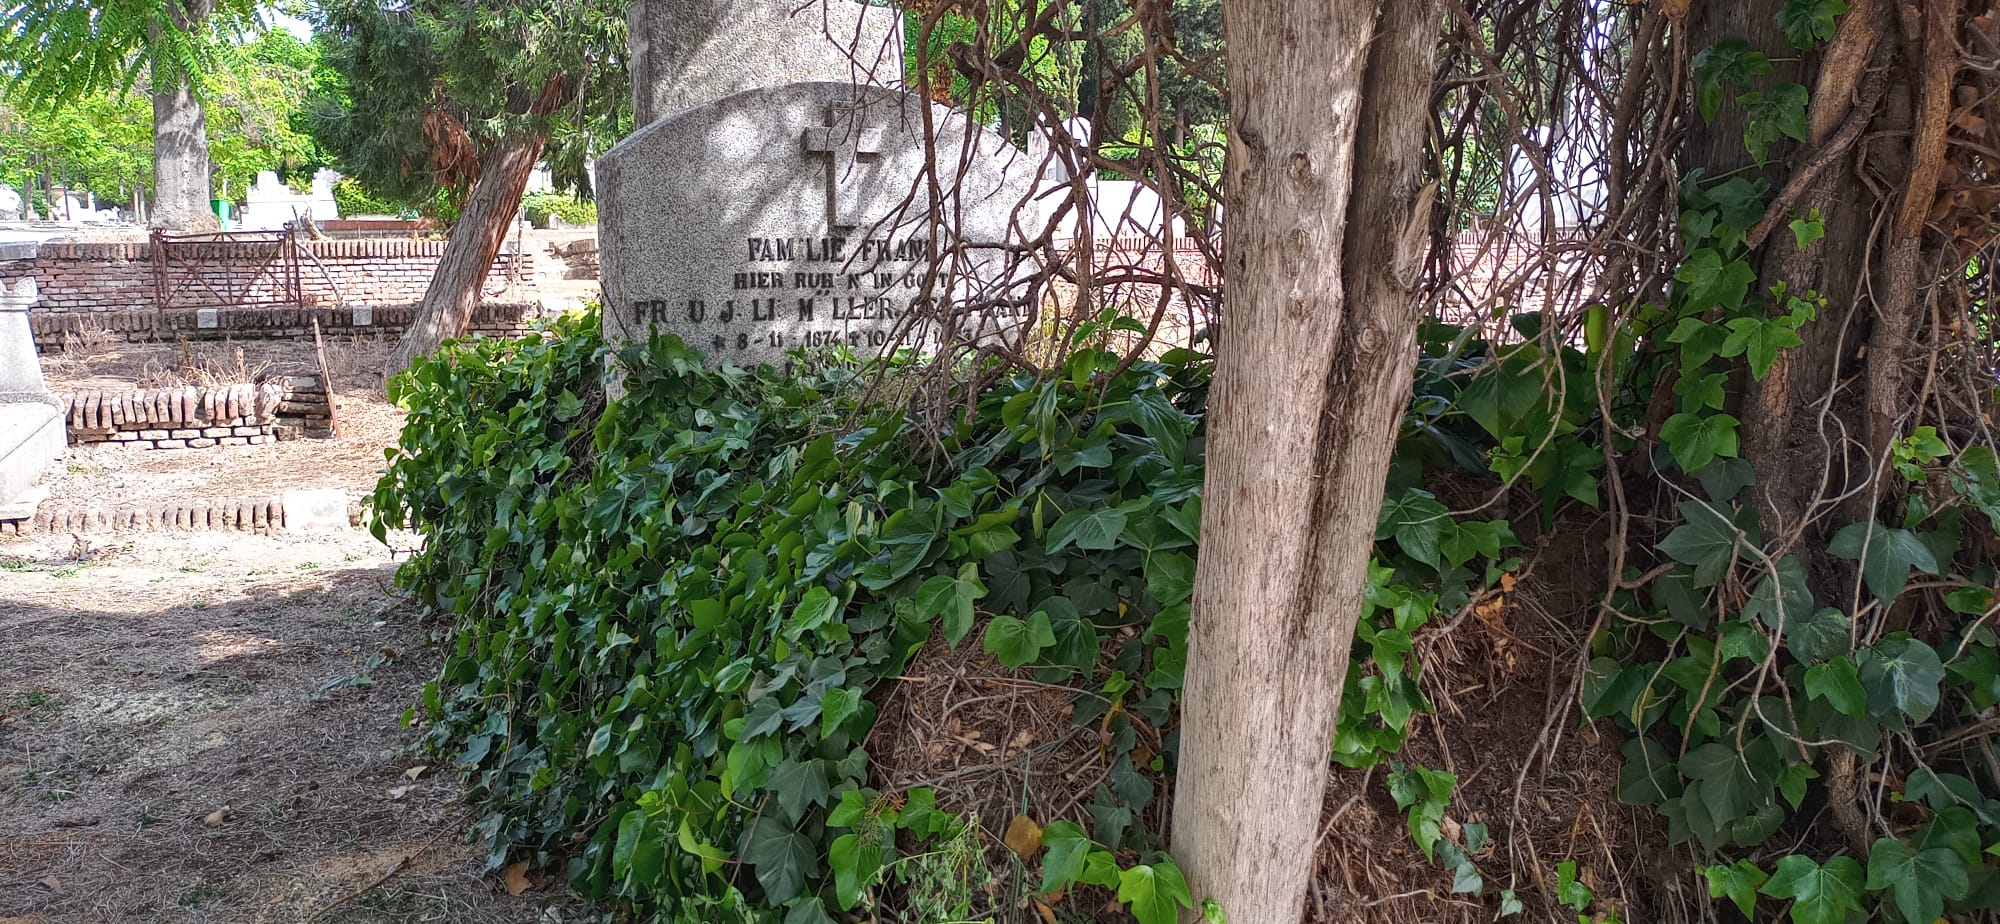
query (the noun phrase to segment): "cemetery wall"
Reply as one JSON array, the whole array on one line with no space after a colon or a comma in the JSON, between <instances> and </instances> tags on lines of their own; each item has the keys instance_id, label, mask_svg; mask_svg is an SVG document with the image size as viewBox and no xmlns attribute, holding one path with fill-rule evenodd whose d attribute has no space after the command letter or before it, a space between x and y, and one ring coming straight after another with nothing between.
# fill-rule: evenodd
<instances>
[{"instance_id":1,"label":"cemetery wall","mask_svg":"<svg viewBox=\"0 0 2000 924\"><path fill-rule=\"evenodd\" d=\"M57 395L67 417L70 444L88 444L131 449L200 449L221 446L256 445L283 439L332 436L332 410L321 378L316 375L278 376L263 382L128 390L93 390Z\"/></svg>"},{"instance_id":2,"label":"cemetery wall","mask_svg":"<svg viewBox=\"0 0 2000 924\"><path fill-rule=\"evenodd\" d=\"M284 296L277 255L282 245L270 242L175 243L163 273L156 265L152 242L65 242L42 244L35 258L0 261L0 279L36 278L41 296L34 314L52 314L159 309L160 289L164 281L169 308L281 301ZM304 305L391 306L419 301L443 252L443 241L379 239L300 241L299 287ZM533 255L503 251L495 260L490 280L533 279Z\"/></svg>"},{"instance_id":3,"label":"cemetery wall","mask_svg":"<svg viewBox=\"0 0 2000 924\"><path fill-rule=\"evenodd\" d=\"M332 308L247 307L156 310L149 308L110 311L30 313L29 321L37 346L47 353L105 341L142 342L165 340L244 340L289 339L312 336L315 322L326 336L373 334L399 337L417 315L415 302L397 305ZM539 306L527 303L487 301L476 307L468 333L492 337L516 336L540 312Z\"/></svg>"}]
</instances>

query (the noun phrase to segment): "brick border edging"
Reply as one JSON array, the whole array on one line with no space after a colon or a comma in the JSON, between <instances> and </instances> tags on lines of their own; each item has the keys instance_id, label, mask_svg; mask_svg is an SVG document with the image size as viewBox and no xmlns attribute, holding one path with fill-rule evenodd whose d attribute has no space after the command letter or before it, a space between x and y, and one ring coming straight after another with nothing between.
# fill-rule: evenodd
<instances>
[{"instance_id":1,"label":"brick border edging","mask_svg":"<svg viewBox=\"0 0 2000 924\"><path fill-rule=\"evenodd\" d=\"M0 521L0 538L37 534L98 534L147 531L234 531L265 535L300 526L324 527L332 524L325 522L294 523L288 518L284 494L259 498L172 502L152 504L110 503L90 504L44 503L31 519ZM365 521L361 498L345 491L347 527L360 527Z\"/></svg>"},{"instance_id":2,"label":"brick border edging","mask_svg":"<svg viewBox=\"0 0 2000 924\"><path fill-rule=\"evenodd\" d=\"M96 389L62 394L57 397L65 411L70 444L147 449L173 449L256 444L307 437L331 437L332 412L323 378L318 375L275 375L260 382L122 390Z\"/></svg>"}]
</instances>

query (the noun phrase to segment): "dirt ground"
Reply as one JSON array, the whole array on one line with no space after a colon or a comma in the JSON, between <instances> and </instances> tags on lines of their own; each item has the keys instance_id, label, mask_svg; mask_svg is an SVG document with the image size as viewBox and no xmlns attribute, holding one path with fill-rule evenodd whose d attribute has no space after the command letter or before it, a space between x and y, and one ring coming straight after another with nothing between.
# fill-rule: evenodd
<instances>
[{"instance_id":1,"label":"dirt ground","mask_svg":"<svg viewBox=\"0 0 2000 924\"><path fill-rule=\"evenodd\" d=\"M483 852L465 841L467 820L457 777L411 748L417 733L400 722L437 666L424 629L391 592L391 552L359 531L271 538L225 534L134 534L85 551L64 536L0 544L0 732L0 922L549 922L581 920L582 913L562 892L537 888L515 898L482 877Z\"/></svg>"},{"instance_id":2,"label":"dirt ground","mask_svg":"<svg viewBox=\"0 0 2000 924\"><path fill-rule=\"evenodd\" d=\"M224 532L30 536L0 546L0 924L95 922L567 922L587 919L586 908L555 880L536 877L518 897L483 875L484 852L470 843L461 782L414 747L418 732L401 724L439 660L426 630L392 590L393 552L359 530L266 537ZM327 342L341 427L340 438L194 451L73 450L48 478L55 502L266 496L290 487L372 489L402 416L382 398L377 370L391 343L365 340ZM316 370L317 359L307 344L111 344L45 358L45 372L54 390L228 381Z\"/></svg>"},{"instance_id":3,"label":"dirt ground","mask_svg":"<svg viewBox=\"0 0 2000 924\"><path fill-rule=\"evenodd\" d=\"M295 440L219 451L215 449L131 451L114 447L75 447L46 479L55 500L103 500L139 503L191 497L214 498L262 497L290 489L342 488L357 494L371 490L384 466L383 447L392 444L400 430L404 414L385 399L378 372L394 343L384 338L327 340L326 349L339 430L337 438ZM318 358L310 343L269 341L131 344L107 342L44 357L44 373L51 390L60 393L93 389L120 391L143 387L256 381L267 376L318 373Z\"/></svg>"}]
</instances>

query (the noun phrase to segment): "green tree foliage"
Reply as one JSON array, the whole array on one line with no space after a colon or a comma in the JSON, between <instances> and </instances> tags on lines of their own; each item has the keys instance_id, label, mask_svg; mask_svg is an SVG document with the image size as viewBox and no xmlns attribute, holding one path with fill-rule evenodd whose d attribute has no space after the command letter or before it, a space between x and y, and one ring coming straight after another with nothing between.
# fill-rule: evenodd
<instances>
[{"instance_id":1,"label":"green tree foliage","mask_svg":"<svg viewBox=\"0 0 2000 924\"><path fill-rule=\"evenodd\" d=\"M311 138L300 131L296 118L319 67L317 49L282 30L270 30L232 51L232 67L209 74L205 83L212 103L204 112L218 188L239 195L266 169L300 182L323 162ZM62 106L44 110L8 110L0 124L0 181L15 185L43 178L77 189L89 189L102 201L130 204L132 190L150 191L152 183L152 113L144 92L150 79L142 74L131 91L109 86L80 96Z\"/></svg>"},{"instance_id":2,"label":"green tree foliage","mask_svg":"<svg viewBox=\"0 0 2000 924\"><path fill-rule=\"evenodd\" d=\"M17 0L0 5L0 63L11 77L4 82L5 99L18 106L43 111L60 108L109 89L130 90L149 69L161 67L181 75L201 94L210 75L229 69L233 40L255 25L257 6L254 0L223 0L203 22L181 25L186 0L108 0L96 3L73 0Z\"/></svg>"},{"instance_id":3,"label":"green tree foliage","mask_svg":"<svg viewBox=\"0 0 2000 924\"><path fill-rule=\"evenodd\" d=\"M547 161L559 184L588 193L587 160L629 130L629 84L624 67L625 3L608 1L476 4L426 0L388 7L370 0L325 0L314 5L313 23L329 71L307 103L305 124L339 170L357 178L372 195L412 204L430 204L444 188L461 194L473 178L470 167L487 146L522 129L548 133Z\"/></svg>"}]
</instances>

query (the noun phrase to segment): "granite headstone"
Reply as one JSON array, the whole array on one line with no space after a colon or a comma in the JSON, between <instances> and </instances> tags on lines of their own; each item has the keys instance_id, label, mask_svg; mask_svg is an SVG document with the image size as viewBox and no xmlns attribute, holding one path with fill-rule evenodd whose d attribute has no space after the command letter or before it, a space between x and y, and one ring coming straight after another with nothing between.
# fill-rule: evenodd
<instances>
[{"instance_id":1,"label":"granite headstone","mask_svg":"<svg viewBox=\"0 0 2000 924\"><path fill-rule=\"evenodd\" d=\"M674 333L718 363L783 365L788 350L843 345L864 356L895 346L933 346L946 337L963 342L1018 333L1027 311L1002 306L1012 282L1008 257L1044 223L1035 197L1038 164L1000 136L906 92L838 83L805 83L751 90L674 115L639 131L599 159L600 244L606 337L614 343L643 340L653 331ZM930 105L941 166L936 186L927 181L924 107ZM930 221L932 188L938 189L940 221Z\"/></svg>"},{"instance_id":2,"label":"granite headstone","mask_svg":"<svg viewBox=\"0 0 2000 924\"><path fill-rule=\"evenodd\" d=\"M900 75L904 57L902 15L895 7L840 0L634 0L627 14L636 126L642 127L674 113L756 87L808 81L890 84Z\"/></svg>"}]
</instances>

